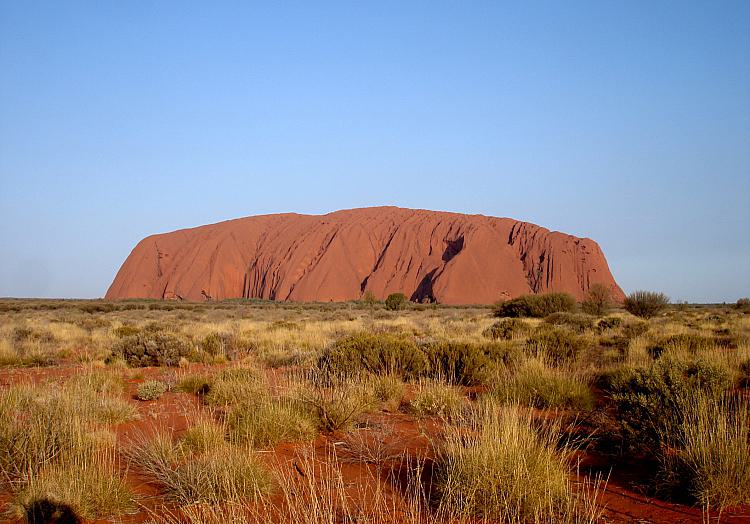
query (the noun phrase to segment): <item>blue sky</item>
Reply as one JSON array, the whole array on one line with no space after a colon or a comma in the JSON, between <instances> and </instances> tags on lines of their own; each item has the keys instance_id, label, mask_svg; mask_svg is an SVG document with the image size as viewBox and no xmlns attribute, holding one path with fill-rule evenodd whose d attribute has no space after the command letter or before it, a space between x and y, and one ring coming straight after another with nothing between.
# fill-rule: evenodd
<instances>
[{"instance_id":1,"label":"blue sky","mask_svg":"<svg viewBox=\"0 0 750 524\"><path fill-rule=\"evenodd\" d=\"M383 204L513 217L599 241L617 280L626 291L643 288L664 291L677 301L733 301L750 293L750 2L462 2L452 1L302 2L0 2L0 296L101 297L132 247L145 235L249 215L276 212L322 213L339 209Z\"/></svg>"}]
</instances>

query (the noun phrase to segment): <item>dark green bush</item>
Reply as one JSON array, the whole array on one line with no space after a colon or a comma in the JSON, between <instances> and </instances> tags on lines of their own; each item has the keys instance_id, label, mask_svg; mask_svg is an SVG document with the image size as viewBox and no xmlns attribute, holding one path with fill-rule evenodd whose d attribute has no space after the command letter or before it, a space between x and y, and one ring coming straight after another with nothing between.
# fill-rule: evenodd
<instances>
[{"instance_id":1,"label":"dark green bush","mask_svg":"<svg viewBox=\"0 0 750 524\"><path fill-rule=\"evenodd\" d=\"M429 344L424 347L429 363L429 375L433 378L445 380L451 384L468 386L480 384L487 381L495 363L501 362L507 364L514 358L507 344L490 343L484 344L478 344L458 342L441 341Z\"/></svg>"},{"instance_id":2,"label":"dark green bush","mask_svg":"<svg viewBox=\"0 0 750 524\"><path fill-rule=\"evenodd\" d=\"M644 291L635 291L626 297L623 305L627 311L636 316L643 318L650 318L655 316L667 308L670 302L669 297L663 293Z\"/></svg>"},{"instance_id":3,"label":"dark green bush","mask_svg":"<svg viewBox=\"0 0 750 524\"><path fill-rule=\"evenodd\" d=\"M403 309L407 301L406 296L402 293L392 293L386 298L385 303L386 309L394 311Z\"/></svg>"},{"instance_id":4,"label":"dark green bush","mask_svg":"<svg viewBox=\"0 0 750 524\"><path fill-rule=\"evenodd\" d=\"M526 342L526 350L530 353L536 355L544 355L553 364L557 365L574 360L585 346L584 341L577 335L573 332L565 328L561 328L542 326L529 336Z\"/></svg>"},{"instance_id":5,"label":"dark green bush","mask_svg":"<svg viewBox=\"0 0 750 524\"><path fill-rule=\"evenodd\" d=\"M189 356L192 347L184 338L175 334L166 332L145 332L123 338L115 345L112 356L121 356L131 367L164 366L177 366L181 358Z\"/></svg>"},{"instance_id":6,"label":"dark green bush","mask_svg":"<svg viewBox=\"0 0 750 524\"><path fill-rule=\"evenodd\" d=\"M588 329L593 329L594 325L594 319L592 316L585 314L565 312L557 312L549 315L544 318L544 322L551 325L564 326L578 333L582 333Z\"/></svg>"},{"instance_id":7,"label":"dark green bush","mask_svg":"<svg viewBox=\"0 0 750 524\"><path fill-rule=\"evenodd\" d=\"M482 335L493 340L501 339L506 340L511 340L514 336L522 335L529 332L531 328L527 323L522 320L515 318L505 318L496 322L482 332Z\"/></svg>"},{"instance_id":8,"label":"dark green bush","mask_svg":"<svg viewBox=\"0 0 750 524\"><path fill-rule=\"evenodd\" d=\"M496 304L493 314L497 317L508 317L512 318L523 317L532 317L541 318L557 312L566 311L573 311L576 306L576 301L569 293L547 293L545 294L539 294L523 295L513 299Z\"/></svg>"},{"instance_id":9,"label":"dark green bush","mask_svg":"<svg viewBox=\"0 0 750 524\"><path fill-rule=\"evenodd\" d=\"M344 376L355 374L362 371L378 374L395 374L408 379L424 375L428 368L428 363L425 353L418 347L412 338L404 335L385 333L375 334L362 332L338 340L324 350L316 365L327 375Z\"/></svg>"},{"instance_id":10,"label":"dark green bush","mask_svg":"<svg viewBox=\"0 0 750 524\"><path fill-rule=\"evenodd\" d=\"M614 406L627 446L653 455L658 451L664 435L678 436L683 420L683 403L699 391L718 401L731 385L731 378L726 369L703 361L687 362L664 358L647 368L623 368L609 376L604 386Z\"/></svg>"}]
</instances>

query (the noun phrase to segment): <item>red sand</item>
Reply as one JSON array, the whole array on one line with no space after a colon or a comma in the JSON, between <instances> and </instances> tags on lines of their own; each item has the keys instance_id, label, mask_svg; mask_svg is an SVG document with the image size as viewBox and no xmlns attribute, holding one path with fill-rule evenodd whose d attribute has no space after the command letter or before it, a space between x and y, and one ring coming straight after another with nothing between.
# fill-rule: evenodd
<instances>
[{"instance_id":1,"label":"red sand","mask_svg":"<svg viewBox=\"0 0 750 524\"><path fill-rule=\"evenodd\" d=\"M404 292L411 300L455 304L482 304L533 292L564 291L582 299L591 285L599 282L611 288L616 301L624 296L612 275L602 252L594 240L572 236L513 219L389 207L376 207L340 211L324 215L275 214L250 217L147 237L137 245L126 260L106 294L107 299L145 298L198 300L236 298L254 298L301 301L340 301L358 299L368 290L381 300L393 292Z\"/></svg>"}]
</instances>

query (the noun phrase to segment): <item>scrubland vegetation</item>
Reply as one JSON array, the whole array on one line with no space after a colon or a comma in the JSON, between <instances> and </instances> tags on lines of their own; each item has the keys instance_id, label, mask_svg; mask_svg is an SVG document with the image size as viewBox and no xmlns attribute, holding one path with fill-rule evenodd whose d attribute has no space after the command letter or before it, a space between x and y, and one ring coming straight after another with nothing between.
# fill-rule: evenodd
<instances>
[{"instance_id":1,"label":"scrubland vegetation","mask_svg":"<svg viewBox=\"0 0 750 524\"><path fill-rule=\"evenodd\" d=\"M642 291L629 296L624 309L612 304L606 290L596 288L581 305L565 294L524 296L490 307L450 307L415 305L398 296L383 304L369 296L359 304L280 304L249 301L205 302L0 301L0 489L3 519L34 522L132 518L156 523L243 522L574 523L650 520L673 523L677 514L687 522L750 517L750 309L746 300L730 306L670 306L667 297ZM657 500L662 514L647 510Z\"/></svg>"}]
</instances>

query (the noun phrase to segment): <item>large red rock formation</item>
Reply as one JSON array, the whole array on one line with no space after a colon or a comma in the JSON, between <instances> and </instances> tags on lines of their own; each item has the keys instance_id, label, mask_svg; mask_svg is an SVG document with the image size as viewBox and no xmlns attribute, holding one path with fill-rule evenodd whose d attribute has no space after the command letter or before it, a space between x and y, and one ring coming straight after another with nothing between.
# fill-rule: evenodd
<instances>
[{"instance_id":1,"label":"large red rock formation","mask_svg":"<svg viewBox=\"0 0 750 524\"><path fill-rule=\"evenodd\" d=\"M321 216L290 214L256 216L146 237L130 253L106 294L107 299L144 298L197 300L235 298L255 298L302 301L340 301L360 298L368 289L381 299L393 292L402 292L413 300L453 304L482 304L533 292L566 291L580 299L595 282L610 287L616 300L624 296L611 274L602 251L593 240L572 236L513 219L389 207L377 207L340 211Z\"/></svg>"}]
</instances>

